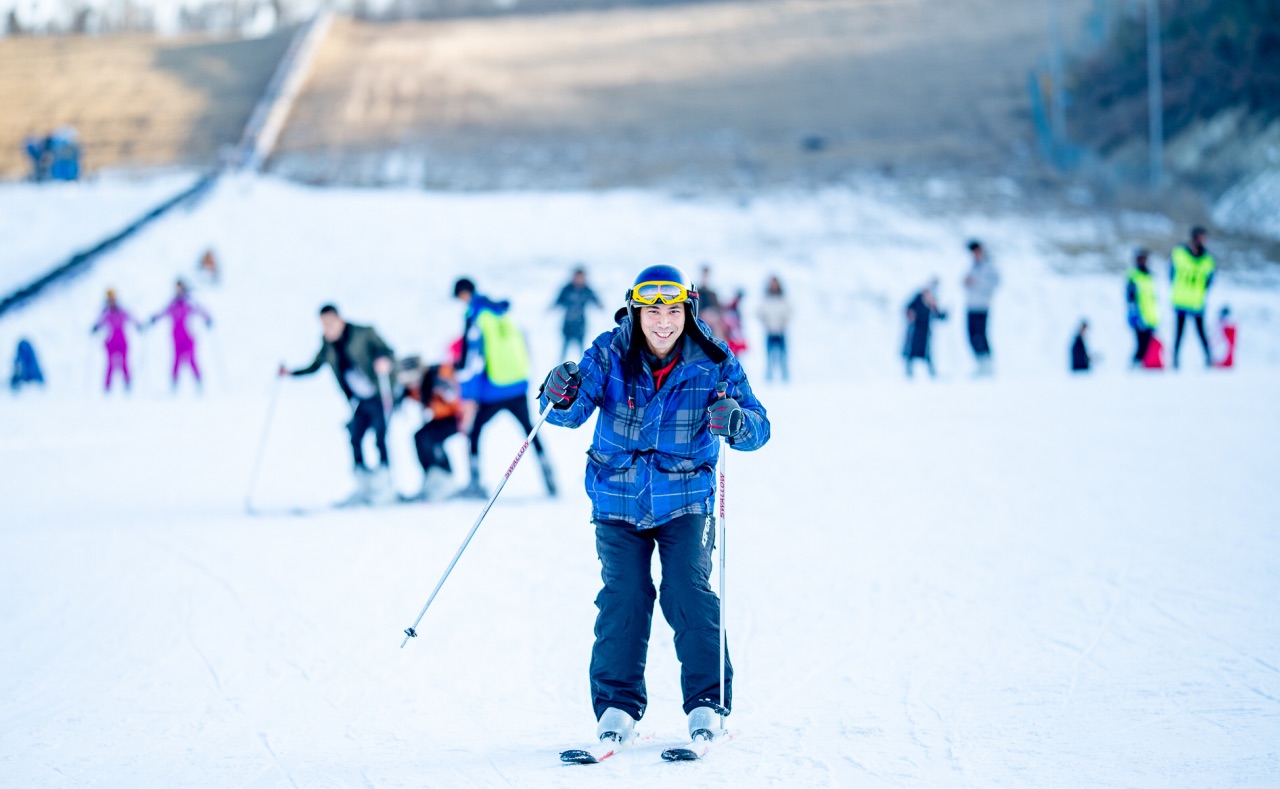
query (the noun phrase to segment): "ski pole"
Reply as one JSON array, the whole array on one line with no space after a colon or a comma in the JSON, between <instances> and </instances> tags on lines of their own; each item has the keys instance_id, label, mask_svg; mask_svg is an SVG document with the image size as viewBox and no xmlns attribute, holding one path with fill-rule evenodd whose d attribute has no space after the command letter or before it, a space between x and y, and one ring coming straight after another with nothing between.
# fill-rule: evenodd
<instances>
[{"instance_id":1,"label":"ski pole","mask_svg":"<svg viewBox=\"0 0 1280 789\"><path fill-rule=\"evenodd\" d=\"M381 399L384 411L385 423L389 429L393 408L394 401L390 381L389 375L385 373L379 373L378 376L381 392Z\"/></svg>"},{"instance_id":2,"label":"ski pole","mask_svg":"<svg viewBox=\"0 0 1280 789\"><path fill-rule=\"evenodd\" d=\"M717 538L719 546L719 686L719 703L722 710L726 709L725 679L726 656L727 652L725 618L726 524L725 505L725 471L727 459L727 439L721 438L719 442L717 471L718 479L718 489ZM727 395L727 384L720 383L716 389L721 399ZM723 726L723 715L720 724Z\"/></svg>"},{"instance_id":3,"label":"ski pole","mask_svg":"<svg viewBox=\"0 0 1280 789\"><path fill-rule=\"evenodd\" d=\"M271 393L265 422L262 432L245 499L245 508L247 513L252 513L252 498L267 445L270 431L273 421L274 412L284 376L277 375Z\"/></svg>"},{"instance_id":4,"label":"ski pole","mask_svg":"<svg viewBox=\"0 0 1280 789\"><path fill-rule=\"evenodd\" d=\"M553 408L550 402L542 411L503 477L440 579L412 626L404 630L405 636L400 648L407 644L410 638L417 637L416 629L470 542L507 482L514 470Z\"/></svg>"}]
</instances>

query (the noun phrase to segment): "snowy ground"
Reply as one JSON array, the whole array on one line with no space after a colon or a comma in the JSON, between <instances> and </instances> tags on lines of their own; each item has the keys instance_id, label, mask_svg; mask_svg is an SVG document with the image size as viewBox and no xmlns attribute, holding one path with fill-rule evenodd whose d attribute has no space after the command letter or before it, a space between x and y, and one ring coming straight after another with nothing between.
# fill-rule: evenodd
<instances>
[{"instance_id":1,"label":"snowy ground","mask_svg":"<svg viewBox=\"0 0 1280 789\"><path fill-rule=\"evenodd\" d=\"M0 764L5 786L580 786L613 785L1270 786L1280 781L1280 538L1273 478L1280 463L1280 293L1219 285L1242 315L1240 371L1131 375L1119 364L1128 348L1116 278L1056 276L1034 240L1053 219L927 218L862 192L762 198L748 206L638 194L461 196L312 190L259 180L225 184L196 210L166 219L73 285L0 323L0 349L22 334L34 337L51 377L50 392L9 399L0 410L4 513L0 526ZM651 710L640 726L658 739L597 768L562 768L555 753L591 737L586 670L598 574L580 479L588 431L546 430L565 494L545 500L533 468L521 467L411 644L398 642L479 509L454 503L296 517L245 517L242 504L278 360L307 361L318 343L315 307L332 298L355 320L372 319L400 351L438 352L459 324L448 286L465 272L494 294L519 297L539 370L556 360L555 317L541 311L574 260L584 260L610 302L642 262L711 260L723 288L741 284L754 297L767 271L783 273L799 306L794 386L758 385L774 423L774 439L762 452L731 457L729 638L738 671L736 740L704 764L661 765L656 752L682 733L676 663L667 626L657 617L650 657ZM141 313L160 308L172 282L213 242L228 269L222 286L197 291L218 320L201 345L209 380L204 396L166 393L164 332L141 336L134 396L98 396L99 350L85 334L108 283ZM900 307L917 283L936 271L954 307L967 235L984 236L1006 266L993 335L1001 377L969 381L959 320L944 325L936 346L942 380L903 382L898 367ZM325 504L347 492L343 406L329 378L285 382L256 497L262 508ZM1072 379L1063 372L1070 329L1081 314L1092 317L1104 365L1096 376ZM486 475L496 480L520 441L515 425L500 420L485 436ZM417 485L409 438L419 417L398 413L391 442L399 486Z\"/></svg>"}]
</instances>

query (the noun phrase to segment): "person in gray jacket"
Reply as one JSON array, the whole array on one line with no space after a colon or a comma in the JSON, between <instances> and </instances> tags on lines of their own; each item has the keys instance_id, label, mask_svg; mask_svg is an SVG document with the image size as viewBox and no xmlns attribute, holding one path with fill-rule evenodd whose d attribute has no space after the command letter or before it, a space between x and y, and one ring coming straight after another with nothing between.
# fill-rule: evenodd
<instances>
[{"instance_id":1,"label":"person in gray jacket","mask_svg":"<svg viewBox=\"0 0 1280 789\"><path fill-rule=\"evenodd\" d=\"M978 375L988 375L992 373L991 351L987 335L989 312L992 298L1000 280L999 272L990 261L980 241L972 240L967 245L974 261L963 282L965 291L968 314L967 324L969 340L976 358Z\"/></svg>"}]
</instances>

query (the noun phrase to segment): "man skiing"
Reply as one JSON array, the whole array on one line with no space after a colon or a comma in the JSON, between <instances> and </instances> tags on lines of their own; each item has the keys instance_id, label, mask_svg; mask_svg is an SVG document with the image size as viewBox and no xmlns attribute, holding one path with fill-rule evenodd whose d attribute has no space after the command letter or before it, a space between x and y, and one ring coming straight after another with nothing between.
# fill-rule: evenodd
<instances>
[{"instance_id":1,"label":"man skiing","mask_svg":"<svg viewBox=\"0 0 1280 789\"><path fill-rule=\"evenodd\" d=\"M976 240L971 240L967 245L972 258L972 266L963 282L966 295L968 336L977 364L977 376L992 375L991 351L988 338L988 324L990 308L994 293L1000 282L999 272L990 261L982 244Z\"/></svg>"},{"instance_id":2,"label":"man skiing","mask_svg":"<svg viewBox=\"0 0 1280 789\"><path fill-rule=\"evenodd\" d=\"M393 351L372 327L348 323L340 316L336 307L330 304L322 307L319 314L322 327L323 343L311 364L304 368L290 371L282 365L279 369L279 375L304 376L313 374L326 364L331 368L344 395L353 408L352 417L348 425L353 455L356 490L343 504L348 505L391 502L395 497L390 472L386 441L386 433L392 395L389 378L394 362ZM364 463L362 445L365 434L372 428L380 460L377 472L369 470Z\"/></svg>"},{"instance_id":3,"label":"man skiing","mask_svg":"<svg viewBox=\"0 0 1280 789\"><path fill-rule=\"evenodd\" d=\"M115 290L109 289L106 293L106 300L103 311L91 331L91 335L105 329L106 337L104 345L107 356L107 368L104 388L104 392L110 392L114 373L118 370L122 375L126 392L131 388L131 380L128 362L128 340L125 328L131 324L140 332L144 327L130 314L118 305Z\"/></svg>"},{"instance_id":4,"label":"man skiing","mask_svg":"<svg viewBox=\"0 0 1280 789\"><path fill-rule=\"evenodd\" d=\"M675 649L682 666L681 680L690 736L714 738L732 707L732 668L725 653L723 707L720 703L719 600L709 584L714 544L712 505L719 438L724 437L735 450L760 449L770 438L770 424L738 361L698 318L699 292L678 268L658 264L641 271L616 318L619 325L596 339L577 369L567 362L549 372L540 394L540 406L555 405L547 421L575 429L600 410L587 462L586 488L591 501L597 551L602 563L603 587L596 599L598 610L590 669L592 699L600 739L626 743L647 706L644 670L655 596L649 565L656 546L662 568L661 609L675 632ZM728 384L723 398L716 393L719 384Z\"/></svg>"},{"instance_id":5,"label":"man skiing","mask_svg":"<svg viewBox=\"0 0 1280 789\"><path fill-rule=\"evenodd\" d=\"M571 343L576 345L580 354L585 350L586 313L589 306L602 307L598 297L588 284L585 269L579 267L573 271L571 281L562 288L553 307L565 310L562 331L564 342L560 358L567 360Z\"/></svg>"},{"instance_id":6,"label":"man skiing","mask_svg":"<svg viewBox=\"0 0 1280 789\"><path fill-rule=\"evenodd\" d=\"M461 278L455 283L454 296L467 305L464 322L463 341L456 369L462 400L471 402L472 415L470 427L470 482L458 495L470 498L486 498L488 494L480 480L479 446L483 427L496 415L505 409L516 418L526 433L533 432L527 401L529 366L527 345L524 337L509 315L509 301L493 301L477 293L475 285L469 278ZM555 497L556 489L553 472L540 440L535 436L533 445L540 462L548 494Z\"/></svg>"},{"instance_id":7,"label":"man skiing","mask_svg":"<svg viewBox=\"0 0 1280 789\"><path fill-rule=\"evenodd\" d=\"M167 317L171 320L174 358L172 372L172 387L176 390L181 368L184 361L189 367L199 388L201 382L201 374L195 358L195 341L187 327L187 319L193 315L204 319L207 328L211 328L212 320L208 313L189 299L186 283L181 278L175 282L175 297L163 310L150 318L148 325L153 325L162 318Z\"/></svg>"},{"instance_id":8,"label":"man skiing","mask_svg":"<svg viewBox=\"0 0 1280 789\"><path fill-rule=\"evenodd\" d=\"M1158 322L1159 314L1155 285L1148 264L1149 252L1145 249L1138 249L1134 255L1134 265L1127 274L1126 297L1128 308L1128 320L1135 333L1136 347L1131 366L1137 367L1143 364Z\"/></svg>"},{"instance_id":9,"label":"man skiing","mask_svg":"<svg viewBox=\"0 0 1280 789\"><path fill-rule=\"evenodd\" d=\"M1205 247L1206 230L1200 226L1191 230L1189 243L1175 248L1171 255L1170 275L1172 284L1170 299L1175 310L1175 334L1173 352L1173 368L1178 369L1180 349L1185 322L1189 316L1193 318L1205 352L1206 366L1212 365L1212 356L1204 322L1207 291L1211 285L1216 268L1215 260Z\"/></svg>"}]
</instances>

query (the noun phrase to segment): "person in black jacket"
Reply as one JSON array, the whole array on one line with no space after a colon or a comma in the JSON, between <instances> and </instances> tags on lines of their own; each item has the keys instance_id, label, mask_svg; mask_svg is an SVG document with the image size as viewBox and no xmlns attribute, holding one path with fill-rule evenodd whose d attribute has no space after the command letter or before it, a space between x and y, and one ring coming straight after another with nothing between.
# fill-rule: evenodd
<instances>
[{"instance_id":1,"label":"person in black jacket","mask_svg":"<svg viewBox=\"0 0 1280 789\"><path fill-rule=\"evenodd\" d=\"M935 278L913 297L906 307L907 331L904 353L907 377L912 377L914 360L919 359L924 361L931 377L935 377L936 373L931 357L930 342L931 324L933 320L946 320L947 314L938 307L935 294L938 280Z\"/></svg>"},{"instance_id":2,"label":"person in black jacket","mask_svg":"<svg viewBox=\"0 0 1280 789\"><path fill-rule=\"evenodd\" d=\"M282 365L279 370L280 375L305 376L313 374L326 364L331 368L344 395L353 408L352 418L347 426L350 436L357 489L343 504L385 503L395 498L390 475L386 439L387 424L393 400L389 379L394 363L394 352L372 327L346 323L332 304L323 306L319 312L324 343L308 367L290 371ZM377 472L370 471L365 465L362 447L364 437L371 429L374 433L380 463Z\"/></svg>"},{"instance_id":3,"label":"person in black jacket","mask_svg":"<svg viewBox=\"0 0 1280 789\"><path fill-rule=\"evenodd\" d=\"M1088 328L1088 322L1082 319L1071 348L1071 369L1073 373L1089 372L1091 364L1091 358L1086 345L1085 338Z\"/></svg>"}]
</instances>

